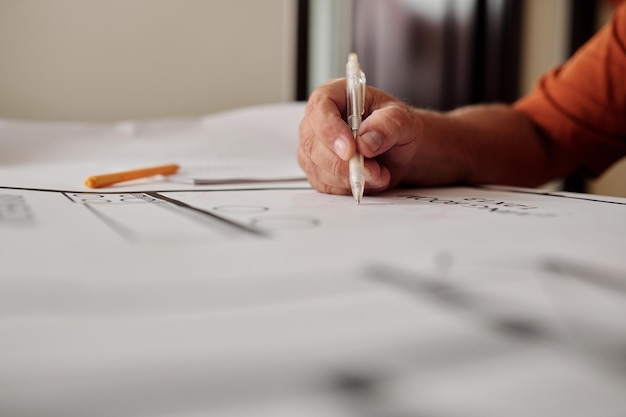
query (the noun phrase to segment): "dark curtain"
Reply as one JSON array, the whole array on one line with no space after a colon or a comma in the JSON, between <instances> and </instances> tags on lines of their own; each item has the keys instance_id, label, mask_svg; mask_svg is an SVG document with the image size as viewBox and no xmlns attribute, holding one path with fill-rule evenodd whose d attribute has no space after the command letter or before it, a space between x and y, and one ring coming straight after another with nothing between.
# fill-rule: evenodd
<instances>
[{"instance_id":1,"label":"dark curtain","mask_svg":"<svg viewBox=\"0 0 626 417\"><path fill-rule=\"evenodd\" d=\"M378 87L415 106L443 110L451 109L462 105L479 102L511 102L518 97L519 47L522 2L513 0L354 0L354 49L357 53L368 78L368 84Z\"/></svg>"}]
</instances>

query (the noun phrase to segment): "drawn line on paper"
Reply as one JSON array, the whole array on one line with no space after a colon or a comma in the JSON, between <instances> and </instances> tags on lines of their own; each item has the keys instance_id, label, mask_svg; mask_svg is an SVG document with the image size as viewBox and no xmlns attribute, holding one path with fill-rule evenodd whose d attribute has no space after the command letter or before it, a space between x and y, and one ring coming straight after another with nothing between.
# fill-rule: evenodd
<instances>
[{"instance_id":1,"label":"drawn line on paper","mask_svg":"<svg viewBox=\"0 0 626 417\"><path fill-rule=\"evenodd\" d=\"M0 223L23 224L31 223L34 221L35 217L30 207L22 195L6 194L0 194Z\"/></svg>"},{"instance_id":2,"label":"drawn line on paper","mask_svg":"<svg viewBox=\"0 0 626 417\"><path fill-rule=\"evenodd\" d=\"M64 193L65 196L73 202L87 204L95 204L99 205L104 204L127 204L150 203L159 203L166 204L165 202L146 196L142 193L122 193L112 194L90 193Z\"/></svg>"},{"instance_id":3,"label":"drawn line on paper","mask_svg":"<svg viewBox=\"0 0 626 417\"><path fill-rule=\"evenodd\" d=\"M403 271L396 268L380 265L374 265L368 269L368 277L374 280L411 293L426 295L447 306L472 313L478 319L494 329L514 337L526 340L553 340L555 336L552 331L535 322L523 317L513 317L509 315L499 317L482 308L485 302L475 295L470 294L460 288L455 288L439 280L434 276L420 275Z\"/></svg>"},{"instance_id":4,"label":"drawn line on paper","mask_svg":"<svg viewBox=\"0 0 626 417\"><path fill-rule=\"evenodd\" d=\"M181 201L168 197L162 195L157 192L145 192L145 194L156 199L170 203L184 209L199 213L238 229L258 236L266 237L268 236L266 232L257 228L243 224L237 222L218 215L209 211L194 207Z\"/></svg>"},{"instance_id":5,"label":"drawn line on paper","mask_svg":"<svg viewBox=\"0 0 626 417\"><path fill-rule=\"evenodd\" d=\"M374 264L367 271L367 278L374 280L411 294L428 296L447 307L468 313L464 316L480 322L501 334L523 341L531 341L548 344L564 350L584 355L599 363L607 364L622 376L626 373L626 369L623 364L626 356L626 347L622 341L609 341L610 337L606 341L611 344L611 348L598 351L585 347L588 337L584 335L576 335L570 332L566 335L551 327L533 318L511 311L495 311L484 306L490 306L490 299L447 284L438 280L436 275L420 274L401 270L385 265L378 265ZM553 304L555 310L566 325L571 329L577 329L579 325L576 320L567 316L557 302ZM546 295L554 301L554 294L547 290Z\"/></svg>"},{"instance_id":6,"label":"drawn line on paper","mask_svg":"<svg viewBox=\"0 0 626 417\"><path fill-rule=\"evenodd\" d=\"M570 331L570 336L576 340L579 348L588 353L611 361L610 366L612 371L622 372L622 376L626 376L626 329L620 321L614 321L613 317L620 317L619 313L608 314L604 313L588 315L588 304L584 298L580 301L579 296L585 297L589 288L581 289L575 297L568 299L563 296L563 291L550 285L545 285L546 293L556 307L555 311L559 312L563 323L567 325ZM609 309L616 308L623 312L623 298L626 294L626 283L621 272L604 269L602 267L560 258L547 258L539 268L553 274L549 279L557 278L561 280L559 284L569 285L563 279L572 279L608 292L613 295L618 295L620 299L605 299L603 304Z\"/></svg>"},{"instance_id":7,"label":"drawn line on paper","mask_svg":"<svg viewBox=\"0 0 626 417\"><path fill-rule=\"evenodd\" d=\"M249 223L261 229L274 231L281 230L300 230L313 228L319 226L321 222L320 219L309 216L299 215L266 215L264 214L271 211L269 207L258 205L226 205L222 206L214 206L212 210L226 213L234 215L262 215L250 218Z\"/></svg>"},{"instance_id":8,"label":"drawn line on paper","mask_svg":"<svg viewBox=\"0 0 626 417\"><path fill-rule=\"evenodd\" d=\"M562 276L566 276L590 283L621 294L626 296L626 281L620 272L603 269L597 266L570 260L555 258L549 258L544 260L541 266L544 270Z\"/></svg>"},{"instance_id":9,"label":"drawn line on paper","mask_svg":"<svg viewBox=\"0 0 626 417\"><path fill-rule=\"evenodd\" d=\"M108 216L97 210L89 204L83 204L85 208L110 227L118 233L128 241L135 241L135 235L132 230L124 226L112 218Z\"/></svg>"},{"instance_id":10,"label":"drawn line on paper","mask_svg":"<svg viewBox=\"0 0 626 417\"><path fill-rule=\"evenodd\" d=\"M416 201L417 203L450 206L480 210L492 213L520 216L526 216L544 218L556 217L557 214L548 212L538 211L539 207L522 204L479 197L466 197L458 199L441 198L437 197L420 194L408 193L410 194L398 194L397 197Z\"/></svg>"},{"instance_id":11,"label":"drawn line on paper","mask_svg":"<svg viewBox=\"0 0 626 417\"><path fill-rule=\"evenodd\" d=\"M545 191L532 191L528 190L508 189L508 188L503 191L514 193L537 195L551 197L555 197L567 199L580 200L594 202L610 204L621 205L626 205L626 202L612 201L604 200L596 198L590 198L581 196L567 195ZM487 187L475 186L479 188L492 191L494 190L488 187Z\"/></svg>"},{"instance_id":12,"label":"drawn line on paper","mask_svg":"<svg viewBox=\"0 0 626 417\"><path fill-rule=\"evenodd\" d=\"M197 188L187 189L165 189L145 191L140 190L136 191L126 191L126 193L143 193L156 192L160 193L173 192L199 192L197 191L208 192L235 191L253 191L298 190L312 190L312 186L289 186L285 187L275 186L267 187L236 187L230 188L208 189L198 190ZM5 186L0 186L0 189L6 190L27 191L47 192L54 193L78 193L89 194L89 191L78 191L75 189L59 189L47 188L27 187ZM90 192L94 194L120 194L120 191L107 191L104 190L96 192Z\"/></svg>"},{"instance_id":13,"label":"drawn line on paper","mask_svg":"<svg viewBox=\"0 0 626 417\"><path fill-rule=\"evenodd\" d=\"M316 218L306 216L290 215L292 216L284 215L278 215L274 216L269 216L261 218L252 218L250 223L256 226L268 230L300 230L313 228L319 226L320 220Z\"/></svg>"},{"instance_id":14,"label":"drawn line on paper","mask_svg":"<svg viewBox=\"0 0 626 417\"><path fill-rule=\"evenodd\" d=\"M213 210L227 213L236 214L252 214L261 213L269 211L269 207L264 206L242 205L226 205L220 206L213 207Z\"/></svg>"}]
</instances>

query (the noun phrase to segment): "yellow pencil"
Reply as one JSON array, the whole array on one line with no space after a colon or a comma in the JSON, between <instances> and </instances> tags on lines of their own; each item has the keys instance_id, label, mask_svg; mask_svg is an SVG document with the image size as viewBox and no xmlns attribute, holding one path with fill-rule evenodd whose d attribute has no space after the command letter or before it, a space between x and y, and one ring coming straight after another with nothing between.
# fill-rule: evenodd
<instances>
[{"instance_id":1,"label":"yellow pencil","mask_svg":"<svg viewBox=\"0 0 626 417\"><path fill-rule=\"evenodd\" d=\"M170 175L176 173L180 166L176 164L166 164L168 165L163 165L151 167L106 174L91 176L86 179L84 185L90 188L96 188L105 187L117 183L151 176L158 175Z\"/></svg>"}]
</instances>

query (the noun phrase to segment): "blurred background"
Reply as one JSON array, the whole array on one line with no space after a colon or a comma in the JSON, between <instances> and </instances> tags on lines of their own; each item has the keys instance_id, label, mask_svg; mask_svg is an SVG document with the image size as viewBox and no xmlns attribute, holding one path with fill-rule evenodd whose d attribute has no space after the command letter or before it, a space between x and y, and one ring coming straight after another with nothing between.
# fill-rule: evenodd
<instances>
[{"instance_id":1,"label":"blurred background","mask_svg":"<svg viewBox=\"0 0 626 417\"><path fill-rule=\"evenodd\" d=\"M348 51L357 51L370 83L416 105L443 110L478 101L510 102L529 91L540 74L564 60L609 18L613 4L605 0L176 0L0 0L0 118L35 120L107 121L155 118L191 117L248 105L305 100L312 89L329 78L343 76ZM573 175L553 187L626 197L626 164L623 160L597 181L586 181Z\"/></svg>"}]
</instances>

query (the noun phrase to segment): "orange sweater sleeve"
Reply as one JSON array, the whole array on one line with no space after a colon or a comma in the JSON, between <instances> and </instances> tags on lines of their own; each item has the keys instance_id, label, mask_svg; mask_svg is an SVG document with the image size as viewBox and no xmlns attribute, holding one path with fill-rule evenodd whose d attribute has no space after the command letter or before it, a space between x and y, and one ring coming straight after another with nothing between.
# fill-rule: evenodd
<instances>
[{"instance_id":1,"label":"orange sweater sleeve","mask_svg":"<svg viewBox=\"0 0 626 417\"><path fill-rule=\"evenodd\" d=\"M626 3L622 3L615 11L611 20L564 64L550 71L542 77L531 93L514 103L514 108L525 114L540 131L572 154L580 164L580 168L588 175L597 176L626 154Z\"/></svg>"}]
</instances>

